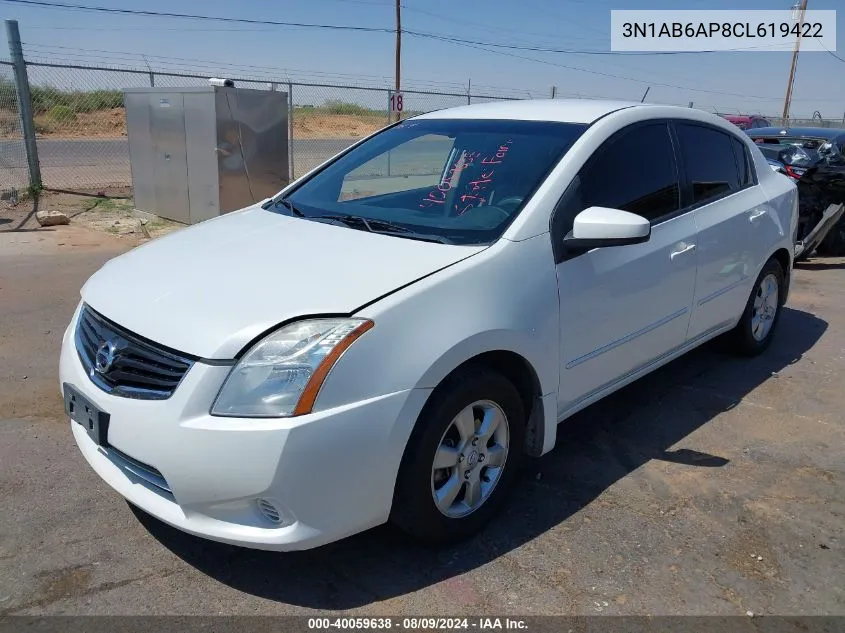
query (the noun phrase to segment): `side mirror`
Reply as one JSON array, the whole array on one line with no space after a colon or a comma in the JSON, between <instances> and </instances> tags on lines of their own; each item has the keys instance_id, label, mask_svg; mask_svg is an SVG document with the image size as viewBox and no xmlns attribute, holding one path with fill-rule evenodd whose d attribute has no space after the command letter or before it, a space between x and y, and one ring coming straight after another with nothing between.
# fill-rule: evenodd
<instances>
[{"instance_id":1,"label":"side mirror","mask_svg":"<svg viewBox=\"0 0 845 633\"><path fill-rule=\"evenodd\" d=\"M579 213L574 219L573 228L564 238L564 243L568 249L585 250L602 247L628 245L646 242L650 239L651 227L649 220L643 217L623 210L601 207L590 207Z\"/></svg>"}]
</instances>

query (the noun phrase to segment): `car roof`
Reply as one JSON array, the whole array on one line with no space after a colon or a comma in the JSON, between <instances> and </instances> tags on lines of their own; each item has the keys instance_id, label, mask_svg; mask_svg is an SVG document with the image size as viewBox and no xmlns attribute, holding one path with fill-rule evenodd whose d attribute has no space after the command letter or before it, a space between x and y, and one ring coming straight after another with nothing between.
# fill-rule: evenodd
<instances>
[{"instance_id":1,"label":"car roof","mask_svg":"<svg viewBox=\"0 0 845 633\"><path fill-rule=\"evenodd\" d=\"M584 99L535 99L533 100L506 100L461 106L430 112L413 118L418 119L438 119L457 118L523 120L546 121L589 124L612 112L633 107L645 108L653 106L636 102Z\"/></svg>"},{"instance_id":2,"label":"car roof","mask_svg":"<svg viewBox=\"0 0 845 633\"><path fill-rule=\"evenodd\" d=\"M756 137L787 137L816 138L833 139L845 135L845 129L829 128L797 127L792 128L774 127L766 127L747 130L745 131L749 136Z\"/></svg>"}]
</instances>

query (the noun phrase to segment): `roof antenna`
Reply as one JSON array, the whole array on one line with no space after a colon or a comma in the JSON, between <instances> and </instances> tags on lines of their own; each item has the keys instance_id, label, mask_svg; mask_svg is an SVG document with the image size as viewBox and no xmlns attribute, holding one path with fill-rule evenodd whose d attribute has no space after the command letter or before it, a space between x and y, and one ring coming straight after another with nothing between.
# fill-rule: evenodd
<instances>
[{"instance_id":1,"label":"roof antenna","mask_svg":"<svg viewBox=\"0 0 845 633\"><path fill-rule=\"evenodd\" d=\"M641 100L641 103L643 103L650 89L650 85L646 90Z\"/></svg>"}]
</instances>

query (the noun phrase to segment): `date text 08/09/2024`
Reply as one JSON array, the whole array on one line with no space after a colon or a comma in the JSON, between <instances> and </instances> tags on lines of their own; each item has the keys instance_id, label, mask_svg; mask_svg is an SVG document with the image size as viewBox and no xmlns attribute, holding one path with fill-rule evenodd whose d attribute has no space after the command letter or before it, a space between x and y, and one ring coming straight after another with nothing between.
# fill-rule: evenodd
<instances>
[{"instance_id":1,"label":"date text 08/09/2024","mask_svg":"<svg viewBox=\"0 0 845 633\"><path fill-rule=\"evenodd\" d=\"M430 617L406 617L402 618L380 617L341 617L337 618L308 618L308 629L316 631L327 631L340 629L351 630L384 630L391 629L415 631L426 630L527 630L527 624L524 620L516 618L482 617L460 618Z\"/></svg>"}]
</instances>

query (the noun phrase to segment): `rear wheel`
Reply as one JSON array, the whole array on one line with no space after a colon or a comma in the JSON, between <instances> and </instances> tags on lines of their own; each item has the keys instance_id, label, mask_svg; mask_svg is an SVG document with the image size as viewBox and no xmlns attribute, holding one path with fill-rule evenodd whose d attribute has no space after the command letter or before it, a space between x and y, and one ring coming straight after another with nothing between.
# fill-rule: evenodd
<instances>
[{"instance_id":1,"label":"rear wheel","mask_svg":"<svg viewBox=\"0 0 845 633\"><path fill-rule=\"evenodd\" d=\"M406 448L396 486L391 521L411 536L429 543L455 542L471 536L483 528L501 506L516 474L523 449L525 417L522 401L515 387L502 375L482 366L466 367L454 374L435 390L419 419Z\"/></svg>"},{"instance_id":2,"label":"rear wheel","mask_svg":"<svg viewBox=\"0 0 845 633\"><path fill-rule=\"evenodd\" d=\"M740 353L746 355L755 355L760 353L768 347L774 334L780 316L784 289L784 272L778 261L774 259L770 259L763 268L754 285L742 316L733 333L736 349Z\"/></svg>"}]
</instances>

